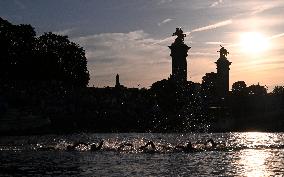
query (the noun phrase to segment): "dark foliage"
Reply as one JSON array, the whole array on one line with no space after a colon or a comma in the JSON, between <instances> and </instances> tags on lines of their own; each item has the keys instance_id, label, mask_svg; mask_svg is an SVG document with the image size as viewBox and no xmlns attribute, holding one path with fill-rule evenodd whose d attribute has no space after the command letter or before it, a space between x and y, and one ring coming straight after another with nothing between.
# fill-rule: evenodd
<instances>
[{"instance_id":1,"label":"dark foliage","mask_svg":"<svg viewBox=\"0 0 284 177\"><path fill-rule=\"evenodd\" d=\"M86 87L89 80L89 74L87 68L87 62L84 49L74 43L69 41L67 36L62 36L51 33L46 33L41 36L37 37L33 27L30 25L14 25L0 18L0 50L1 55L0 62L0 80L5 84L18 81L56 81L63 85L75 87Z\"/></svg>"}]
</instances>

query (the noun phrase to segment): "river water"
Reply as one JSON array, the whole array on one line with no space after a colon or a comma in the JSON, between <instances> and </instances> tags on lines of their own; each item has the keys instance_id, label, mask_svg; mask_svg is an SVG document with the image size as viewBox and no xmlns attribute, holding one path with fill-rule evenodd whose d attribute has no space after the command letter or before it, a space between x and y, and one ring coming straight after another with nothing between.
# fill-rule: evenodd
<instances>
[{"instance_id":1,"label":"river water","mask_svg":"<svg viewBox=\"0 0 284 177\"><path fill-rule=\"evenodd\" d=\"M215 133L211 134L205 133L172 134L140 133L122 133L116 134L112 133L102 134L85 134L85 133L69 135L23 136L4 137L0 137L0 176L284 176L284 133L268 133L249 132L245 133ZM103 139L105 141L101 150L92 153L89 146L83 145L79 146L75 151L66 151L66 146L75 142L84 142L90 144L98 142ZM190 140L199 151L187 153L175 150L174 146L184 144ZM149 153L140 151L137 149L149 141L153 141L156 146L157 151ZM217 147L213 149L207 148L202 144L211 138L218 143ZM133 150L128 146L122 149L118 150L119 145L126 142L134 144ZM42 147L54 147L56 150L43 150Z\"/></svg>"}]
</instances>

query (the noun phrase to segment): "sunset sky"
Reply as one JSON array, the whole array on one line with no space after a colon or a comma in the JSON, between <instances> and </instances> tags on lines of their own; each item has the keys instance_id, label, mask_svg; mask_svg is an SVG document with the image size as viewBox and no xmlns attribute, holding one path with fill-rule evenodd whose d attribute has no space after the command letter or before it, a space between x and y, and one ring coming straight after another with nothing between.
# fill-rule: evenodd
<instances>
[{"instance_id":1,"label":"sunset sky","mask_svg":"<svg viewBox=\"0 0 284 177\"><path fill-rule=\"evenodd\" d=\"M88 66L91 76L89 85L99 87L115 85L115 75L119 72L122 84L129 87L149 87L154 82L169 77L171 70L171 62L169 46L175 39L171 36L176 27L181 27L187 35L185 43L193 48L189 49L188 64L188 81L201 82L202 77L208 72L216 72L215 62L219 55L220 44L224 46L230 53L227 58L232 62L230 73L230 86L234 81L244 80L248 85L255 84L267 85L270 91L276 85L284 85L284 1L279 0L161 0L37 0L0 0L0 16L15 24L32 24L39 35L45 32L50 31L60 34L69 36L70 40L80 44L86 51L86 56L88 60Z\"/></svg>"}]
</instances>

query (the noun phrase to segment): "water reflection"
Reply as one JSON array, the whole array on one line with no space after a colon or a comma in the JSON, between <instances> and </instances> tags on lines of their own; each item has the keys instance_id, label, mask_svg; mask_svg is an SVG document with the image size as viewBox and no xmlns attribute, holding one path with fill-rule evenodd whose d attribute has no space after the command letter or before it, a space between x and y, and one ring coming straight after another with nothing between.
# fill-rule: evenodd
<instances>
[{"instance_id":1,"label":"water reflection","mask_svg":"<svg viewBox=\"0 0 284 177\"><path fill-rule=\"evenodd\" d=\"M249 149L244 149L239 152L240 153L234 154L236 161L232 163L237 169L241 176L257 177L270 176L274 176L273 171L271 171L271 167L276 164L273 164L272 160L275 156L276 155L272 153L272 150L267 148L272 145L277 141L277 137L273 134L269 133L251 132L246 132L248 133L235 134L234 133L232 138L236 140L235 144L240 144L244 145Z\"/></svg>"},{"instance_id":2,"label":"water reflection","mask_svg":"<svg viewBox=\"0 0 284 177\"><path fill-rule=\"evenodd\" d=\"M273 174L270 174L266 167L269 163L267 160L271 155L271 153L265 150L258 150L249 149L245 150L242 150L240 156L240 160L238 161L238 165L244 169L240 170L242 176L257 177L266 176L270 176Z\"/></svg>"},{"instance_id":3,"label":"water reflection","mask_svg":"<svg viewBox=\"0 0 284 177\"><path fill-rule=\"evenodd\" d=\"M247 132L245 133L232 133L230 138L233 143L234 146L244 146L248 148L263 148L268 147L271 145L275 145L275 142L278 142L279 136L276 134L271 133L253 132Z\"/></svg>"}]
</instances>

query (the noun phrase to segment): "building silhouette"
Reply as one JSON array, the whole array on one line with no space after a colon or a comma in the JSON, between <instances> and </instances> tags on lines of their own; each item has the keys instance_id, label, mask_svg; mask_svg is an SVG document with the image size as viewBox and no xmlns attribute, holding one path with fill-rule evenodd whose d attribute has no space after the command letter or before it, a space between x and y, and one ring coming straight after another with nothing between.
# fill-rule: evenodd
<instances>
[{"instance_id":1,"label":"building silhouette","mask_svg":"<svg viewBox=\"0 0 284 177\"><path fill-rule=\"evenodd\" d=\"M119 79L119 75L117 73L116 78L116 82L115 87L117 87L117 88L121 86L120 83Z\"/></svg>"},{"instance_id":2,"label":"building silhouette","mask_svg":"<svg viewBox=\"0 0 284 177\"><path fill-rule=\"evenodd\" d=\"M219 59L214 63L217 65L217 73L212 72L210 73L206 73L204 77L202 79L202 86L204 95L206 95L207 101L208 102L213 105L224 106L228 105L227 104L227 98L229 94L229 70L230 70L229 66L233 63L229 61L226 57L229 53L222 45L219 53L220 51L220 55Z\"/></svg>"},{"instance_id":3,"label":"building silhouette","mask_svg":"<svg viewBox=\"0 0 284 177\"><path fill-rule=\"evenodd\" d=\"M229 70L230 70L229 66L230 66L232 62L229 61L226 57L229 53L222 45L219 53L220 51L220 58L215 62L217 66L216 84L217 94L219 98L224 99L228 96L229 90Z\"/></svg>"},{"instance_id":4,"label":"building silhouette","mask_svg":"<svg viewBox=\"0 0 284 177\"><path fill-rule=\"evenodd\" d=\"M126 87L120 83L120 77L118 73L116 76L116 78L115 87L113 88L120 89L126 89Z\"/></svg>"},{"instance_id":5,"label":"building silhouette","mask_svg":"<svg viewBox=\"0 0 284 177\"><path fill-rule=\"evenodd\" d=\"M170 79L179 83L185 83L187 80L187 62L186 57L189 55L187 54L188 50L192 47L188 47L185 43L184 45L184 37L186 37L186 34L183 34L183 32L181 28L176 28L176 32L172 34L174 35L172 36L177 36L177 37L174 42L169 47L171 51L170 57L171 55L172 59L172 74L170 77Z\"/></svg>"}]
</instances>

